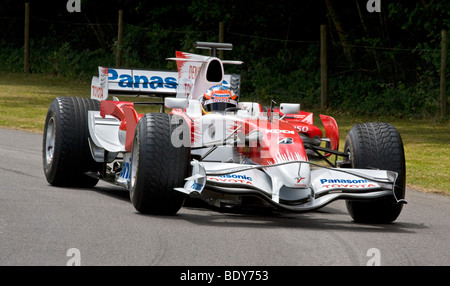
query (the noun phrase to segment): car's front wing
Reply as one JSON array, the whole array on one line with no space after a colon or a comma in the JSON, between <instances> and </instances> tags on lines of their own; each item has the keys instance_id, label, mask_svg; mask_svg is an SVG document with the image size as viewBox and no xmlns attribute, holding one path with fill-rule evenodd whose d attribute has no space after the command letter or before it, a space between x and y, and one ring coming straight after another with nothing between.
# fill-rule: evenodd
<instances>
[{"instance_id":1,"label":"car's front wing","mask_svg":"<svg viewBox=\"0 0 450 286\"><path fill-rule=\"evenodd\" d=\"M366 169L349 169L324 167L308 161L292 161L268 166L256 165L246 165L231 163L221 163L199 162L194 160L190 163L194 166L192 176L188 177L183 188L176 188L176 190L187 194L201 195L204 188L229 195L244 196L257 196L275 207L293 212L309 212L323 207L337 199L369 201L383 197L392 197L395 203L406 203L406 200L398 200L395 193L395 185L397 173L391 171ZM310 183L302 187L295 188L283 186L275 191L272 187L276 185L272 183L273 178L266 172L267 168L275 168L292 164L309 164L314 166L310 173ZM296 181L303 179L295 177ZM280 201L278 196L285 199Z\"/></svg>"}]
</instances>

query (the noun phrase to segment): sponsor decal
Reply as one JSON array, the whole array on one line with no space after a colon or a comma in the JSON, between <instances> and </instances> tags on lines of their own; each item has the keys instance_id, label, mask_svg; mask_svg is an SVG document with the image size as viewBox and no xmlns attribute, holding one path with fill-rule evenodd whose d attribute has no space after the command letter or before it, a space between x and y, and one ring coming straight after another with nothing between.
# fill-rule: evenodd
<instances>
[{"instance_id":1,"label":"sponsor decal","mask_svg":"<svg viewBox=\"0 0 450 286\"><path fill-rule=\"evenodd\" d=\"M252 177L249 177L245 175L232 174L228 174L226 175L219 176L215 177L208 177L208 180L213 181L225 183L236 183L247 184L252 185L253 184L252 181L253 181Z\"/></svg>"},{"instance_id":2,"label":"sponsor decal","mask_svg":"<svg viewBox=\"0 0 450 286\"><path fill-rule=\"evenodd\" d=\"M307 126L295 126L295 127L297 131L297 132L302 133L307 133L309 131L309 127Z\"/></svg>"},{"instance_id":3,"label":"sponsor decal","mask_svg":"<svg viewBox=\"0 0 450 286\"><path fill-rule=\"evenodd\" d=\"M177 79L173 77L166 77L164 78L160 76L155 76L135 75L133 76L129 74L122 74L119 76L118 72L114 69L110 68L108 69L109 75L108 79L111 83L111 81L118 81L119 87L126 88L142 88L147 89L145 88L154 89L162 88L177 89Z\"/></svg>"},{"instance_id":4,"label":"sponsor decal","mask_svg":"<svg viewBox=\"0 0 450 286\"><path fill-rule=\"evenodd\" d=\"M178 79L174 76L169 76L168 74L172 75L174 73L162 71L161 72L149 70L132 70L134 71L110 68L106 69L108 73L107 76L109 83L113 82L117 83L117 86L121 88L138 88L155 90L159 89L163 89L176 90L178 85ZM223 80L223 86L229 88L229 84L227 80ZM194 76L199 71L192 71L192 75ZM185 83L183 84L190 87L191 83Z\"/></svg>"},{"instance_id":5,"label":"sponsor decal","mask_svg":"<svg viewBox=\"0 0 450 286\"><path fill-rule=\"evenodd\" d=\"M199 72L200 68L201 67L190 65L189 68L188 78L191 79L195 79L197 76Z\"/></svg>"},{"instance_id":6,"label":"sponsor decal","mask_svg":"<svg viewBox=\"0 0 450 286\"><path fill-rule=\"evenodd\" d=\"M293 144L293 138L285 138L280 141L279 140L279 144Z\"/></svg>"},{"instance_id":7,"label":"sponsor decal","mask_svg":"<svg viewBox=\"0 0 450 286\"><path fill-rule=\"evenodd\" d=\"M92 85L92 97L94 98L103 99L103 89L100 87Z\"/></svg>"},{"instance_id":8,"label":"sponsor decal","mask_svg":"<svg viewBox=\"0 0 450 286\"><path fill-rule=\"evenodd\" d=\"M228 98L216 98L209 100L205 101L205 106L206 104L217 103L231 103L237 105L237 102L234 100L232 100Z\"/></svg>"},{"instance_id":9,"label":"sponsor decal","mask_svg":"<svg viewBox=\"0 0 450 286\"><path fill-rule=\"evenodd\" d=\"M377 187L379 186L369 181L365 179L356 179L352 180L348 179L321 179L320 181L324 188L371 188Z\"/></svg>"},{"instance_id":10,"label":"sponsor decal","mask_svg":"<svg viewBox=\"0 0 450 286\"><path fill-rule=\"evenodd\" d=\"M197 191L201 191L203 187L203 184L198 183L194 182L191 186L190 188L193 190Z\"/></svg>"},{"instance_id":11,"label":"sponsor decal","mask_svg":"<svg viewBox=\"0 0 450 286\"><path fill-rule=\"evenodd\" d=\"M245 175L229 174L220 176L219 177L223 178L227 178L242 179L250 181L252 181L252 178Z\"/></svg>"},{"instance_id":12,"label":"sponsor decal","mask_svg":"<svg viewBox=\"0 0 450 286\"><path fill-rule=\"evenodd\" d=\"M305 177L298 177L294 178L298 181L293 185L296 187L300 187L305 188L309 187L304 183L302 183L303 180L307 180L306 179Z\"/></svg>"},{"instance_id":13,"label":"sponsor decal","mask_svg":"<svg viewBox=\"0 0 450 286\"><path fill-rule=\"evenodd\" d=\"M268 132L267 133L283 134L295 134L295 132L291 130L284 130L274 129L270 129L266 131Z\"/></svg>"},{"instance_id":14,"label":"sponsor decal","mask_svg":"<svg viewBox=\"0 0 450 286\"><path fill-rule=\"evenodd\" d=\"M333 189L338 188L374 188L378 187L378 186L372 183L373 184L337 184L333 184L323 185L324 188L329 188Z\"/></svg>"},{"instance_id":15,"label":"sponsor decal","mask_svg":"<svg viewBox=\"0 0 450 286\"><path fill-rule=\"evenodd\" d=\"M129 180L130 178L130 173L131 159L127 160L129 161L124 161L123 163L122 170L120 174L120 178L122 179Z\"/></svg>"},{"instance_id":16,"label":"sponsor decal","mask_svg":"<svg viewBox=\"0 0 450 286\"><path fill-rule=\"evenodd\" d=\"M357 184L368 183L369 181L365 179L352 180L346 179L322 179L320 180L321 184L328 183L345 183L352 184L350 183Z\"/></svg>"}]
</instances>

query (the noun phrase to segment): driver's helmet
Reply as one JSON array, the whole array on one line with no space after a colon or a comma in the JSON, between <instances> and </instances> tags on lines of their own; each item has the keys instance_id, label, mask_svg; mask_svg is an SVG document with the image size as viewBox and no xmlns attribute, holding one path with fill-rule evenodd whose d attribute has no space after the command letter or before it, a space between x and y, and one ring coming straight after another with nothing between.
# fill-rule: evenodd
<instances>
[{"instance_id":1,"label":"driver's helmet","mask_svg":"<svg viewBox=\"0 0 450 286\"><path fill-rule=\"evenodd\" d=\"M203 107L206 112L217 111L224 111L228 108L233 107L237 107L237 95L230 89L221 85L211 87L207 92L204 93L203 98Z\"/></svg>"}]
</instances>

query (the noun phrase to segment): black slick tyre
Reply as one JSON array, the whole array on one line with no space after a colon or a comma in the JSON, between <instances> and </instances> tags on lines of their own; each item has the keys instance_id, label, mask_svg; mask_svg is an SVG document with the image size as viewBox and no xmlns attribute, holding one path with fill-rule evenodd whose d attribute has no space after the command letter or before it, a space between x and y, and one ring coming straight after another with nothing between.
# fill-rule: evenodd
<instances>
[{"instance_id":1,"label":"black slick tyre","mask_svg":"<svg viewBox=\"0 0 450 286\"><path fill-rule=\"evenodd\" d=\"M42 151L44 172L48 183L54 186L65 187L92 187L97 184L98 180L85 174L88 172L99 172L102 168L102 164L94 161L91 154L88 140L89 136L88 119L88 110L99 110L99 102L95 100L85 98L69 97L58 97L53 100L48 110L45 122Z\"/></svg>"},{"instance_id":2,"label":"black slick tyre","mask_svg":"<svg viewBox=\"0 0 450 286\"><path fill-rule=\"evenodd\" d=\"M140 119L136 128L131 157L131 179L130 198L133 205L138 212L146 214L167 215L173 215L177 213L184 203L186 195L173 189L183 187L185 183L184 179L188 176L190 159L190 134L187 123L179 116L163 113L147 113L144 117ZM176 132L183 128L184 132ZM177 144L181 142L189 143L187 144ZM174 139L181 141L173 142ZM174 137L175 131L178 135ZM180 138L183 136L187 138Z\"/></svg>"},{"instance_id":3,"label":"black slick tyre","mask_svg":"<svg viewBox=\"0 0 450 286\"><path fill-rule=\"evenodd\" d=\"M348 134L345 141L344 152L350 155L349 159L352 168L389 170L399 173L394 190L397 200L405 199L406 174L404 148L401 137L399 133L392 124L376 122L374 123L366 123L354 125ZM368 202L347 200L346 205L349 213L355 222L368 223L389 223L396 220L402 210L403 204L396 201L394 197L385 197Z\"/></svg>"}]
</instances>

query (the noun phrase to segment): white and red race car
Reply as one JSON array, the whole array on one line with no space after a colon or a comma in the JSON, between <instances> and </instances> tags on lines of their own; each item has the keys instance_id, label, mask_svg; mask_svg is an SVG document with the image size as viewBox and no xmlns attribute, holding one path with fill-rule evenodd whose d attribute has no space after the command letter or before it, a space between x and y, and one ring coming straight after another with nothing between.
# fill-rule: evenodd
<instances>
[{"instance_id":1,"label":"white and red race car","mask_svg":"<svg viewBox=\"0 0 450 286\"><path fill-rule=\"evenodd\" d=\"M347 135L343 151L339 151L339 131L335 120L331 116L320 115L326 134L313 124L313 114L300 110L300 104L281 103L279 107L264 107L256 102L239 102L240 76L224 74L224 64L243 64L238 61L224 61L215 56L218 49L232 49L232 44L197 42L197 47L211 50L210 56L176 52L176 57L168 59L177 61L178 72L99 67L99 76L92 79L91 98L67 97L55 98L49 108L45 123L43 146L43 165L46 178L51 185L65 187L94 187L100 179L122 186L130 191L131 201L136 210L142 213L174 215L182 207L187 197L199 199L218 207L249 206L273 207L292 212L306 212L316 210L335 200L344 199L352 219L357 222L388 223L397 219L405 202L405 158L401 136L391 124L375 122L355 125ZM233 98L223 92L215 98L216 106L232 103L230 108L205 110L204 97L209 89L220 86L222 90L232 90ZM162 102L144 103L117 100L119 95L162 98ZM138 114L134 108L139 104L159 104L161 112ZM336 160L329 160L331 156L336 156Z\"/></svg>"}]
</instances>

